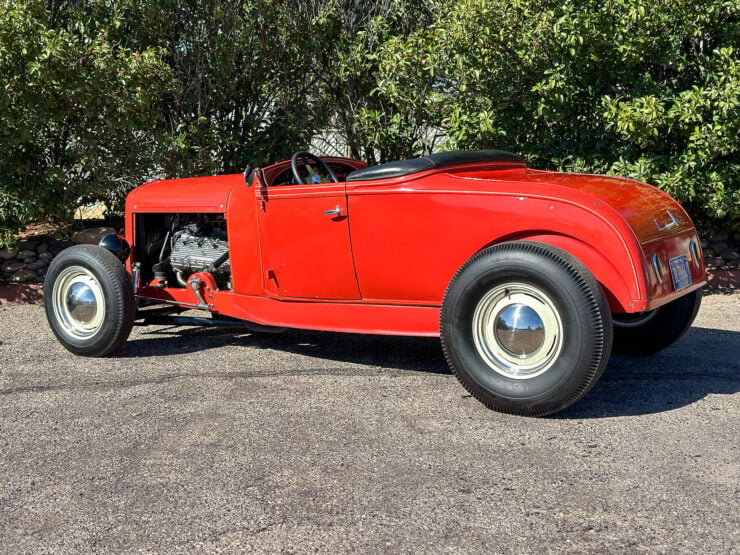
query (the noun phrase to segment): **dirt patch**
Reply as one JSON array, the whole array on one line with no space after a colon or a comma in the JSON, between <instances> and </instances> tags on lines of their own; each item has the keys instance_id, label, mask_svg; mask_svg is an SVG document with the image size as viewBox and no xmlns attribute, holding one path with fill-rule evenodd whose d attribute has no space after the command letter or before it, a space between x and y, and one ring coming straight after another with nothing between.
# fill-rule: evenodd
<instances>
[{"instance_id":1,"label":"dirt patch","mask_svg":"<svg viewBox=\"0 0 740 555\"><path fill-rule=\"evenodd\" d=\"M711 294L713 292L728 293L736 291L740 288L740 269L735 268L733 269L725 269L709 270L707 273L708 282L707 289Z\"/></svg>"},{"instance_id":2,"label":"dirt patch","mask_svg":"<svg viewBox=\"0 0 740 555\"><path fill-rule=\"evenodd\" d=\"M43 303L43 288L41 284L6 284L0 283L0 305L8 303L37 304Z\"/></svg>"}]
</instances>

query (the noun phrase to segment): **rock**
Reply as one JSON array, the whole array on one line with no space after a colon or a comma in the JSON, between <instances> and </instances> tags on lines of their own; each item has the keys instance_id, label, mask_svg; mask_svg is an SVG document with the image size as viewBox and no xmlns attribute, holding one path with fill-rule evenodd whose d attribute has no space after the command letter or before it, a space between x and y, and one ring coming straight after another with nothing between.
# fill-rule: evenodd
<instances>
[{"instance_id":1,"label":"rock","mask_svg":"<svg viewBox=\"0 0 740 555\"><path fill-rule=\"evenodd\" d=\"M716 257L717 255L717 253L711 248L703 248L703 253L705 257Z\"/></svg>"},{"instance_id":2,"label":"rock","mask_svg":"<svg viewBox=\"0 0 740 555\"><path fill-rule=\"evenodd\" d=\"M715 252L719 253L728 248L728 246L726 242L711 242L711 247Z\"/></svg>"},{"instance_id":3,"label":"rock","mask_svg":"<svg viewBox=\"0 0 740 555\"><path fill-rule=\"evenodd\" d=\"M24 264L28 265L33 263L37 261L38 260L36 256L31 256L26 258L25 258L22 260Z\"/></svg>"},{"instance_id":4,"label":"rock","mask_svg":"<svg viewBox=\"0 0 740 555\"><path fill-rule=\"evenodd\" d=\"M710 257L705 257L705 265L710 268L716 268L724 265L724 261L722 258Z\"/></svg>"},{"instance_id":5,"label":"rock","mask_svg":"<svg viewBox=\"0 0 740 555\"><path fill-rule=\"evenodd\" d=\"M46 260L41 259L29 264L28 264L27 268L30 270L35 271L39 269L47 267L50 263Z\"/></svg>"},{"instance_id":6,"label":"rock","mask_svg":"<svg viewBox=\"0 0 740 555\"><path fill-rule=\"evenodd\" d=\"M41 240L37 239L31 239L33 240L29 240L21 241L19 245L21 250L30 250L35 251L38 245L40 244Z\"/></svg>"},{"instance_id":7,"label":"rock","mask_svg":"<svg viewBox=\"0 0 740 555\"><path fill-rule=\"evenodd\" d=\"M701 238L700 243L702 249L706 249L708 246L708 241L704 239L702 239Z\"/></svg>"},{"instance_id":8,"label":"rock","mask_svg":"<svg viewBox=\"0 0 740 555\"><path fill-rule=\"evenodd\" d=\"M720 256L727 261L738 260L736 259L740 258L740 254L736 251L732 249L727 249L720 252Z\"/></svg>"},{"instance_id":9,"label":"rock","mask_svg":"<svg viewBox=\"0 0 740 555\"><path fill-rule=\"evenodd\" d=\"M723 242L728 240L729 236L727 232L725 231L718 231L711 239L715 242Z\"/></svg>"},{"instance_id":10,"label":"rock","mask_svg":"<svg viewBox=\"0 0 740 555\"><path fill-rule=\"evenodd\" d=\"M731 260L725 264L729 268L736 268L740 267L740 259L733 259L735 260Z\"/></svg>"},{"instance_id":11,"label":"rock","mask_svg":"<svg viewBox=\"0 0 740 555\"><path fill-rule=\"evenodd\" d=\"M30 270L26 269L20 269L13 273L10 279L11 282L24 282L22 283L33 281L37 279L36 273Z\"/></svg>"},{"instance_id":12,"label":"rock","mask_svg":"<svg viewBox=\"0 0 740 555\"><path fill-rule=\"evenodd\" d=\"M54 254L50 251L46 251L39 253L38 259L42 260L50 261L54 258Z\"/></svg>"},{"instance_id":13,"label":"rock","mask_svg":"<svg viewBox=\"0 0 740 555\"><path fill-rule=\"evenodd\" d=\"M2 266L2 273L13 273L21 269L25 269L26 265L22 262L17 260L7 260Z\"/></svg>"},{"instance_id":14,"label":"rock","mask_svg":"<svg viewBox=\"0 0 740 555\"><path fill-rule=\"evenodd\" d=\"M49 252L54 256L58 255L61 251L65 249L67 247L60 245L51 245L50 244L48 253Z\"/></svg>"},{"instance_id":15,"label":"rock","mask_svg":"<svg viewBox=\"0 0 740 555\"><path fill-rule=\"evenodd\" d=\"M36 249L37 254L41 254L49 250L49 245L46 243L41 243Z\"/></svg>"},{"instance_id":16,"label":"rock","mask_svg":"<svg viewBox=\"0 0 740 555\"><path fill-rule=\"evenodd\" d=\"M10 248L12 249L0 249L0 259L5 260L15 259L18 253L19 252L15 249Z\"/></svg>"},{"instance_id":17,"label":"rock","mask_svg":"<svg viewBox=\"0 0 740 555\"><path fill-rule=\"evenodd\" d=\"M97 244L103 236L111 233L115 234L116 233L115 229L108 227L100 227L96 228L92 228L84 229L73 234L72 239L75 244Z\"/></svg>"},{"instance_id":18,"label":"rock","mask_svg":"<svg viewBox=\"0 0 740 555\"><path fill-rule=\"evenodd\" d=\"M35 258L36 254L35 248L34 250L25 249L21 249L17 254L16 258L20 260L34 256Z\"/></svg>"}]
</instances>

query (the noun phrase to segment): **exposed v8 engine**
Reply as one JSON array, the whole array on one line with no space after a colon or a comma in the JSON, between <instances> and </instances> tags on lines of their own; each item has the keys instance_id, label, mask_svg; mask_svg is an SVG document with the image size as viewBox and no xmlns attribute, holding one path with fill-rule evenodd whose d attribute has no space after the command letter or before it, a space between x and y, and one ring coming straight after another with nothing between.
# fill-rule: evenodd
<instances>
[{"instance_id":1,"label":"exposed v8 engine","mask_svg":"<svg viewBox=\"0 0 740 555\"><path fill-rule=\"evenodd\" d=\"M230 279L230 269L227 236L224 220L211 221L203 218L199 221L192 222L178 228L171 234L169 263L176 276L179 283L184 286L189 275L196 272L207 271L214 275L221 287L227 286Z\"/></svg>"}]
</instances>

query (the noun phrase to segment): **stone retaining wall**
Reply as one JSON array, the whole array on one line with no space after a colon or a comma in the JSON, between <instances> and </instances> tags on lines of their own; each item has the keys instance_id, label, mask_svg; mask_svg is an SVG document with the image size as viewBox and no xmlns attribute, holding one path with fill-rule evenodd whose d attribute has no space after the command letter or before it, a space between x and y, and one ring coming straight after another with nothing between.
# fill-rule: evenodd
<instances>
[{"instance_id":1,"label":"stone retaining wall","mask_svg":"<svg viewBox=\"0 0 740 555\"><path fill-rule=\"evenodd\" d=\"M51 260L61 251L74 244L97 244L101 237L109 233L115 233L114 228L102 227L83 230L74 234L71 240L59 240L46 236L38 237L21 241L18 249L0 249L0 282L29 283L39 283L44 281Z\"/></svg>"},{"instance_id":2,"label":"stone retaining wall","mask_svg":"<svg viewBox=\"0 0 740 555\"><path fill-rule=\"evenodd\" d=\"M5 281L23 283L43 281L50 263L53 258L71 243L44 238L21 241L19 249L0 249L0 281Z\"/></svg>"},{"instance_id":3,"label":"stone retaining wall","mask_svg":"<svg viewBox=\"0 0 740 555\"><path fill-rule=\"evenodd\" d=\"M740 241L736 240L732 240L727 232L721 231L713 235L712 240L702 240L701 244L707 269L734 269L740 267ZM740 237L734 237L734 239L740 239Z\"/></svg>"}]
</instances>

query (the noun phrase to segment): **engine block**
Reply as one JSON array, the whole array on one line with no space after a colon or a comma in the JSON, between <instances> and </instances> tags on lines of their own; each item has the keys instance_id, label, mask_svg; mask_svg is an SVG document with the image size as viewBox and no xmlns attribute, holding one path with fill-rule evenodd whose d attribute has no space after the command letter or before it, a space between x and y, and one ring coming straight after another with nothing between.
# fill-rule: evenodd
<instances>
[{"instance_id":1,"label":"engine block","mask_svg":"<svg viewBox=\"0 0 740 555\"><path fill-rule=\"evenodd\" d=\"M217 238L217 229L209 237L199 233L195 226L189 226L173 234L171 244L170 264L173 270L188 275L192 273L205 270L228 251L228 243L225 239ZM230 273L230 267L228 259L216 269L216 273Z\"/></svg>"}]
</instances>

